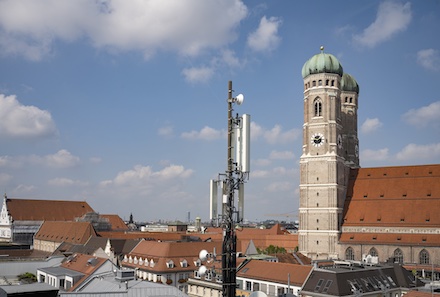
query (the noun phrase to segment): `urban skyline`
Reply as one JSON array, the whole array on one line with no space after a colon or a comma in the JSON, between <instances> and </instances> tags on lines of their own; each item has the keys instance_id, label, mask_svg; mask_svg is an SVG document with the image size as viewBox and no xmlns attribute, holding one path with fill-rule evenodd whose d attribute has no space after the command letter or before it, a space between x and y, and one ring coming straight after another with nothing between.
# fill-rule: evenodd
<instances>
[{"instance_id":1,"label":"urban skyline","mask_svg":"<svg viewBox=\"0 0 440 297\"><path fill-rule=\"evenodd\" d=\"M337 57L346 71L359 82L359 118L360 166L365 167L427 164L440 162L440 99L436 88L440 79L440 41L435 37L440 26L440 3L434 0L419 2L404 1L332 2L316 0L307 2L273 1L170 1L166 2L80 1L19 0L0 3L0 153L0 188L10 197L33 199L84 200L99 213L116 213L126 220L132 212L136 221L165 220L186 220L188 213L207 222L209 214L209 180L226 171L227 83L232 80L235 94L244 93L244 104L235 107L234 112L251 114L251 168L249 182L245 184L245 218L252 221L274 218L283 219L283 214L294 214L298 209L299 163L302 148L303 88L301 69L304 63L324 46L324 51Z\"/></svg>"}]
</instances>

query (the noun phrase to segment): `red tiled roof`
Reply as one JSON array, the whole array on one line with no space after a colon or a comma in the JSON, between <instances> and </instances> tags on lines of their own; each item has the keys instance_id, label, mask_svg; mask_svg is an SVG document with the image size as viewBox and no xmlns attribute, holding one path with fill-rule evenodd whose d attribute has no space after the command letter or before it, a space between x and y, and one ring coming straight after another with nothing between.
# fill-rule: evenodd
<instances>
[{"instance_id":1,"label":"red tiled roof","mask_svg":"<svg viewBox=\"0 0 440 297\"><path fill-rule=\"evenodd\" d=\"M240 267L240 271L237 271L237 277L249 278L254 279L269 281L286 284L288 283L288 279L290 276L290 283L296 286L302 286L309 274L312 269L312 266L306 266L294 264L286 263L275 262L271 262L259 260L250 260L249 262Z\"/></svg>"},{"instance_id":2,"label":"red tiled roof","mask_svg":"<svg viewBox=\"0 0 440 297\"><path fill-rule=\"evenodd\" d=\"M27 199L7 198L6 200L7 208L13 220L18 221L22 220L33 221L42 221L46 220L55 221L70 221L77 217L80 217L87 213L94 212L94 210L84 201L73 201L51 200L39 200Z\"/></svg>"},{"instance_id":3,"label":"red tiled roof","mask_svg":"<svg viewBox=\"0 0 440 297\"><path fill-rule=\"evenodd\" d=\"M79 281L75 283L75 285L68 290L73 291L82 283L92 274L102 266L108 259L98 257L94 257L86 254L77 253L72 256L68 258L65 262L61 264L61 268L62 267L82 273L84 275Z\"/></svg>"},{"instance_id":4,"label":"red tiled roof","mask_svg":"<svg viewBox=\"0 0 440 297\"><path fill-rule=\"evenodd\" d=\"M78 244L85 244L90 236L96 236L96 233L91 223L87 222L75 222L53 221L45 221L41 226L37 233L35 234L34 239L41 240L57 242L68 242Z\"/></svg>"},{"instance_id":5,"label":"red tiled roof","mask_svg":"<svg viewBox=\"0 0 440 297\"><path fill-rule=\"evenodd\" d=\"M344 209L343 227L350 226L372 226L395 227L411 227L440 228L440 217L437 213L440 209L440 164L432 165L370 168L352 169L347 192L347 197Z\"/></svg>"},{"instance_id":6,"label":"red tiled roof","mask_svg":"<svg viewBox=\"0 0 440 297\"><path fill-rule=\"evenodd\" d=\"M100 214L100 217L107 219L111 225L111 229L114 230L127 230L129 229L127 225L125 223L118 215L114 214Z\"/></svg>"},{"instance_id":7,"label":"red tiled roof","mask_svg":"<svg viewBox=\"0 0 440 297\"><path fill-rule=\"evenodd\" d=\"M155 262L154 267L145 266L145 264L124 262L122 264L123 266L162 272L171 271L169 272L178 271L193 271L195 267L193 262L198 260L200 251L204 249L209 252L213 252L215 247L217 255L221 254L221 250L222 242L165 242L151 241L143 240L126 257L132 257L133 260L135 256L137 259L142 258L144 262L146 258L149 261L153 260ZM181 267L180 262L184 259L188 262L188 268ZM174 262L175 268L168 268L167 264L170 260ZM221 261L221 255L216 257Z\"/></svg>"}]
</instances>

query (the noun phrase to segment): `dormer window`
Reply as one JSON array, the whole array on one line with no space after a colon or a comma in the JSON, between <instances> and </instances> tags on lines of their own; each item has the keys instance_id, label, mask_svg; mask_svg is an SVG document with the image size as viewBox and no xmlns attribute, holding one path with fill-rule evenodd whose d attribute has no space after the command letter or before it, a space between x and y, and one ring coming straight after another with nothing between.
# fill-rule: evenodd
<instances>
[{"instance_id":1,"label":"dormer window","mask_svg":"<svg viewBox=\"0 0 440 297\"><path fill-rule=\"evenodd\" d=\"M184 268L188 267L188 263L186 259L184 259L180 261L180 264L182 268Z\"/></svg>"},{"instance_id":2,"label":"dormer window","mask_svg":"<svg viewBox=\"0 0 440 297\"><path fill-rule=\"evenodd\" d=\"M155 263L153 259L151 259L150 262L150 267L154 267L155 265Z\"/></svg>"},{"instance_id":3,"label":"dormer window","mask_svg":"<svg viewBox=\"0 0 440 297\"><path fill-rule=\"evenodd\" d=\"M201 265L201 260L200 259L196 259L198 260L194 261L194 265L197 267L200 267Z\"/></svg>"}]
</instances>

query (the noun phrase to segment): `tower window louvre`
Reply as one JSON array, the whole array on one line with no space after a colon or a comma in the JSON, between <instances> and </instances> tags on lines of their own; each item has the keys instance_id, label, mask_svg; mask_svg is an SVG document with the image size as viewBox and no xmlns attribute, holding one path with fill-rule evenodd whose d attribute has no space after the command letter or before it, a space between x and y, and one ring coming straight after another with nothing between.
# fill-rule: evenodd
<instances>
[{"instance_id":1,"label":"tower window louvre","mask_svg":"<svg viewBox=\"0 0 440 297\"><path fill-rule=\"evenodd\" d=\"M322 116L322 102L318 99L319 100L315 100L314 105L314 115L315 117Z\"/></svg>"}]
</instances>

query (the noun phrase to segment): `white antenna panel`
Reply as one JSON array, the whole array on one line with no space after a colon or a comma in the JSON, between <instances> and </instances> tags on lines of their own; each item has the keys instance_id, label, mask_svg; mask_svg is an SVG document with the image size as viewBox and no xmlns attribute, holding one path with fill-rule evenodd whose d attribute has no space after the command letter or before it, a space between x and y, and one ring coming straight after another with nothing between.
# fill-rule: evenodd
<instances>
[{"instance_id":1,"label":"white antenna panel","mask_svg":"<svg viewBox=\"0 0 440 297\"><path fill-rule=\"evenodd\" d=\"M240 183L238 186L238 221L241 222L244 220L244 183Z\"/></svg>"},{"instance_id":2,"label":"white antenna panel","mask_svg":"<svg viewBox=\"0 0 440 297\"><path fill-rule=\"evenodd\" d=\"M246 173L250 172L250 123L251 125L250 119L250 115L248 114L243 114L242 118L241 133L241 143L240 147L241 153L241 171Z\"/></svg>"},{"instance_id":3,"label":"white antenna panel","mask_svg":"<svg viewBox=\"0 0 440 297\"><path fill-rule=\"evenodd\" d=\"M216 219L217 218L218 210L218 182L215 180L210 180L210 220Z\"/></svg>"}]
</instances>

